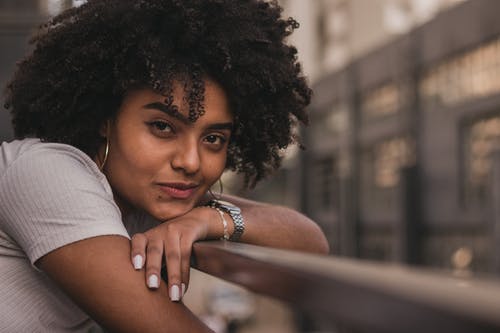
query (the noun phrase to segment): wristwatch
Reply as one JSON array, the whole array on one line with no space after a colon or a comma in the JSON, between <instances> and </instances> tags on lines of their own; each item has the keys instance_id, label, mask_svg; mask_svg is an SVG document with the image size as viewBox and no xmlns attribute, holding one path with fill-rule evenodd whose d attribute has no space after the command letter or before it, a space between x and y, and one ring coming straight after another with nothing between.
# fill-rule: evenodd
<instances>
[{"instance_id":1,"label":"wristwatch","mask_svg":"<svg viewBox=\"0 0 500 333\"><path fill-rule=\"evenodd\" d=\"M213 208L217 208L221 210L230 215L233 221L234 225L234 231L229 238L230 241L238 241L243 233L245 229L245 224L241 213L241 209L233 204L229 202L220 200L210 200L207 205Z\"/></svg>"}]
</instances>

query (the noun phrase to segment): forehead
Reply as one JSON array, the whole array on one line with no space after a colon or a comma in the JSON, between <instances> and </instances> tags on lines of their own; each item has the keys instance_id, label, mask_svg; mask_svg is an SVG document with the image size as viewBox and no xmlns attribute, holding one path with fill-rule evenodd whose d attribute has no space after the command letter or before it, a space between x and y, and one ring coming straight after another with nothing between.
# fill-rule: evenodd
<instances>
[{"instance_id":1,"label":"forehead","mask_svg":"<svg viewBox=\"0 0 500 333\"><path fill-rule=\"evenodd\" d=\"M119 113L135 109L157 109L157 107L145 107L153 105L173 108L182 117L191 119L192 112L198 112L203 119L206 114L213 116L217 115L228 120L232 120L232 116L229 105L228 99L225 90L218 84L211 80L204 80L204 89L198 89L194 90L179 81L174 81L172 85L172 91L170 96L166 96L148 88L136 89L129 91L124 98ZM194 122L198 119L198 115L190 121Z\"/></svg>"}]
</instances>

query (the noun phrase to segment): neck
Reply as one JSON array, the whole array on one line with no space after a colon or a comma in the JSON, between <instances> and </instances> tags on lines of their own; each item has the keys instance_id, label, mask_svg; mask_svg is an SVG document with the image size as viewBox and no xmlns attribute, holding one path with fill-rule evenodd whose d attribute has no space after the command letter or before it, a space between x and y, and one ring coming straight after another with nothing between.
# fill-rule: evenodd
<instances>
[{"instance_id":1,"label":"neck","mask_svg":"<svg viewBox=\"0 0 500 333\"><path fill-rule=\"evenodd\" d=\"M129 204L120 196L114 191L113 192L113 197L115 202L120 210L121 214L122 214L122 218L124 218L132 213L134 210L133 206Z\"/></svg>"}]
</instances>

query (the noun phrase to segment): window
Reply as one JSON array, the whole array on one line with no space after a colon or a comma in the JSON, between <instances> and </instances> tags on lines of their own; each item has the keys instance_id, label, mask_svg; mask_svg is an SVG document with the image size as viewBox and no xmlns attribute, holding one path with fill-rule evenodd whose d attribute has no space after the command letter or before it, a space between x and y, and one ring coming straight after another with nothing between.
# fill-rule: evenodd
<instances>
[{"instance_id":1,"label":"window","mask_svg":"<svg viewBox=\"0 0 500 333\"><path fill-rule=\"evenodd\" d=\"M379 211L396 209L398 204L397 193L397 188L400 183L400 169L415 164L415 152L413 140L405 136L399 136L378 143L363 152L361 158L361 200L363 209L369 211L374 210Z\"/></svg>"},{"instance_id":2,"label":"window","mask_svg":"<svg viewBox=\"0 0 500 333\"><path fill-rule=\"evenodd\" d=\"M399 182L399 171L402 167L414 164L414 155L412 146L409 139L405 138L394 138L375 145L373 150L374 168L374 185L379 188L388 188L395 187Z\"/></svg>"},{"instance_id":3,"label":"window","mask_svg":"<svg viewBox=\"0 0 500 333\"><path fill-rule=\"evenodd\" d=\"M500 92L500 38L483 45L461 55L450 59L430 69L424 74L419 86L420 94L424 107L439 105L451 106L476 98L482 97Z\"/></svg>"},{"instance_id":4,"label":"window","mask_svg":"<svg viewBox=\"0 0 500 333\"><path fill-rule=\"evenodd\" d=\"M336 140L350 130L350 110L348 104L342 101L336 101L331 106L329 112L314 115L312 122L314 125L314 130L310 131L312 138L312 142L323 142L328 139L332 141Z\"/></svg>"},{"instance_id":5,"label":"window","mask_svg":"<svg viewBox=\"0 0 500 333\"><path fill-rule=\"evenodd\" d=\"M402 86L398 86L394 83L387 83L369 92L362 98L361 107L362 121L368 121L372 119L379 118L397 113L402 106L403 94Z\"/></svg>"},{"instance_id":6,"label":"window","mask_svg":"<svg viewBox=\"0 0 500 333\"><path fill-rule=\"evenodd\" d=\"M491 190L491 176L493 165L493 152L500 150L500 115L481 119L467 126L465 130L464 150L464 166L465 176L463 179L465 183L463 187L463 195L466 206L474 206L479 207L483 206L488 202Z\"/></svg>"},{"instance_id":7,"label":"window","mask_svg":"<svg viewBox=\"0 0 500 333\"><path fill-rule=\"evenodd\" d=\"M335 192L338 188L337 179L338 179L336 162L335 158L330 156L331 157L325 157L318 160L314 163L313 170L311 177L311 191L313 194L313 203L316 208L317 209L323 212L328 212L337 207L337 196Z\"/></svg>"}]
</instances>

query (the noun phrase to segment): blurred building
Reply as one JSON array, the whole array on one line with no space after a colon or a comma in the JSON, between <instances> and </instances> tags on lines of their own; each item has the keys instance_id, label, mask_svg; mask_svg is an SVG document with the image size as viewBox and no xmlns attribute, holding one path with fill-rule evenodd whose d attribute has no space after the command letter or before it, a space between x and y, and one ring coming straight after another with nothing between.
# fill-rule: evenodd
<instances>
[{"instance_id":1,"label":"blurred building","mask_svg":"<svg viewBox=\"0 0 500 333\"><path fill-rule=\"evenodd\" d=\"M290 0L278 0L284 8L285 15L292 16L300 23L300 27L291 37L291 42L299 48L299 58L304 65L305 71L312 83L327 73L334 71L346 66L350 62L400 35L407 33L413 28L426 22L439 13L465 0L322 0L312 1Z\"/></svg>"},{"instance_id":2,"label":"blurred building","mask_svg":"<svg viewBox=\"0 0 500 333\"><path fill-rule=\"evenodd\" d=\"M297 45L304 69L316 91L311 111L313 121L305 136L309 149L302 154L292 151L281 172L271 181L260 185L250 196L299 208L319 222L328 236L334 253L385 260L395 260L447 267L452 266L457 253L467 253L472 268L481 271L498 270L498 220L494 205L497 192L495 161L500 120L495 99L500 88L497 79L499 52L497 44L498 28L494 14L499 2L492 0L280 0L286 14L296 18L302 25L291 37L291 42ZM0 5L0 44L4 46L0 55L0 83L3 87L13 71L15 61L28 50L27 41L36 25L62 9L79 4L82 0L1 0ZM7 112L0 112L0 140L11 139L12 133Z\"/></svg>"},{"instance_id":3,"label":"blurred building","mask_svg":"<svg viewBox=\"0 0 500 333\"><path fill-rule=\"evenodd\" d=\"M249 195L262 200L284 204L301 209L319 223L327 235L334 254L388 261L393 261L485 272L500 271L500 155L498 151L500 136L500 22L496 16L500 8L500 2L491 0L281 0L286 15L294 16L302 26L291 37L291 42L297 45L300 57L315 92L311 113L311 127L303 134L307 150L299 154L291 151L282 171L274 179L260 185ZM79 0L0 0L0 86L4 86L13 71L15 62L27 51L27 41L37 24L66 7L80 4ZM0 141L10 139L12 135L8 113L0 111Z\"/></svg>"},{"instance_id":4,"label":"blurred building","mask_svg":"<svg viewBox=\"0 0 500 333\"><path fill-rule=\"evenodd\" d=\"M290 16L294 18L300 23L300 27L290 36L290 42L298 48L300 61L312 87L328 74L341 70L355 60L402 35L406 34L415 27L423 24L441 12L465 0L316 0L312 1L296 0L278 0L284 9L284 16ZM297 208L301 207L302 194L299 189L301 174L296 147L286 153L287 157L283 166L279 173L269 181L262 184L253 192L245 194L257 199L289 206ZM334 125L341 128L346 125L340 120Z\"/></svg>"},{"instance_id":5,"label":"blurred building","mask_svg":"<svg viewBox=\"0 0 500 333\"><path fill-rule=\"evenodd\" d=\"M307 48L301 48L300 33L294 42L299 46L299 55L304 54L304 67L314 85L315 95L311 110L312 124L305 134L307 149L296 162L300 170L300 185L293 190L304 212L320 223L327 234L334 253L356 257L489 272L498 271L500 247L498 204L500 200L499 156L500 130L500 25L495 14L500 8L500 2L493 0L444 1L336 0L311 2L283 1L288 14L297 18L307 30L318 30L305 41Z\"/></svg>"}]
</instances>

